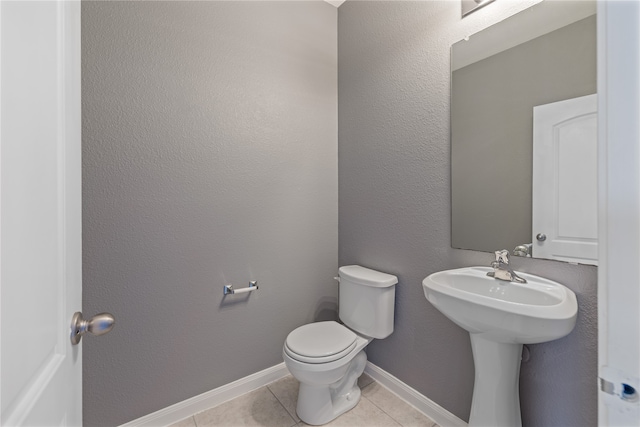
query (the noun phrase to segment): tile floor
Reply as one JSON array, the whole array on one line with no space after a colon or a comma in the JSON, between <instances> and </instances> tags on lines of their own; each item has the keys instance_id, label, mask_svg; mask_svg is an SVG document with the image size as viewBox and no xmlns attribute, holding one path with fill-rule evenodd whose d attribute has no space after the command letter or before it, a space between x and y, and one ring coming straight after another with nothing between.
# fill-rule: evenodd
<instances>
[{"instance_id":1,"label":"tile floor","mask_svg":"<svg viewBox=\"0 0 640 427\"><path fill-rule=\"evenodd\" d=\"M235 399L194 415L169 427L203 427L208 426L231 427L256 426L283 427L299 427L308 425L298 418L295 411L297 400L298 382L290 375L268 385L241 396ZM365 374L358 380L362 391L362 398L356 407L331 422L326 426L339 427L399 427L438 427L436 423L408 404Z\"/></svg>"}]
</instances>

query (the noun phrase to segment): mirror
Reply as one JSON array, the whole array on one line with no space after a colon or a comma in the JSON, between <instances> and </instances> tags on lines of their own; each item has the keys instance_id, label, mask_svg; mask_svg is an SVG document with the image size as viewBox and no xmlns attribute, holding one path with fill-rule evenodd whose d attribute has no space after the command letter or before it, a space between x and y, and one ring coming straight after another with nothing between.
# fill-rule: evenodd
<instances>
[{"instance_id":1,"label":"mirror","mask_svg":"<svg viewBox=\"0 0 640 427\"><path fill-rule=\"evenodd\" d=\"M507 248L512 254L517 247L520 256L531 256L587 264L597 264L596 133L596 3L589 1L543 1L452 46L451 126L452 208L452 247L490 252Z\"/></svg>"}]
</instances>

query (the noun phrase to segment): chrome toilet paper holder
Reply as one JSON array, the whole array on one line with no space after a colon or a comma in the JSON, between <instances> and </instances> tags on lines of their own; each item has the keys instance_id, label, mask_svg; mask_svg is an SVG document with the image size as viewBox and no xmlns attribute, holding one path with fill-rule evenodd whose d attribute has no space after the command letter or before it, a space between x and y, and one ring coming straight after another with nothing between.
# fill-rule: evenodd
<instances>
[{"instance_id":1,"label":"chrome toilet paper holder","mask_svg":"<svg viewBox=\"0 0 640 427\"><path fill-rule=\"evenodd\" d=\"M238 294L251 292L258 289L258 286L257 281L250 281L248 287L239 289L234 289L233 285L225 285L223 288L223 293L224 295L233 294Z\"/></svg>"}]
</instances>

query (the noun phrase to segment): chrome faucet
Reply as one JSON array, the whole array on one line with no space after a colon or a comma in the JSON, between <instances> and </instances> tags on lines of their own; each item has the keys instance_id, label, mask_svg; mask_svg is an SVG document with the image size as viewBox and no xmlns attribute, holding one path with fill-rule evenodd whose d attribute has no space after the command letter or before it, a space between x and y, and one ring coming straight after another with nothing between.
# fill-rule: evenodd
<instances>
[{"instance_id":1,"label":"chrome faucet","mask_svg":"<svg viewBox=\"0 0 640 427\"><path fill-rule=\"evenodd\" d=\"M509 254L508 250L502 250L494 252L496 259L491 263L491 267L495 270L487 273L487 276L495 278L500 280L519 283L527 283L526 279L519 276L515 273L509 264Z\"/></svg>"}]
</instances>

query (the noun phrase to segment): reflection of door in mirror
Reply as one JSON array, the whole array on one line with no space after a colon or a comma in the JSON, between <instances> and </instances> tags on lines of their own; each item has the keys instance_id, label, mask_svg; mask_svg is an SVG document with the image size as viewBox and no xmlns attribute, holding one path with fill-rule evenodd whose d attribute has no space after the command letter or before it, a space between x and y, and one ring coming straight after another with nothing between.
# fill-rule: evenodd
<instances>
[{"instance_id":1,"label":"reflection of door in mirror","mask_svg":"<svg viewBox=\"0 0 640 427\"><path fill-rule=\"evenodd\" d=\"M532 213L533 253L535 257L597 265L597 95L590 95L534 107L533 154L533 208Z\"/></svg>"}]
</instances>

